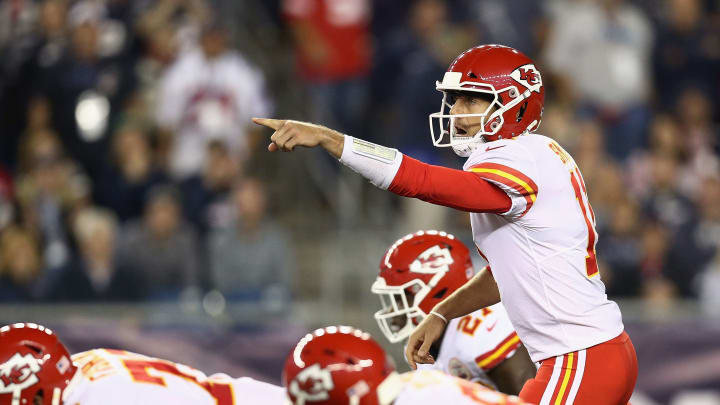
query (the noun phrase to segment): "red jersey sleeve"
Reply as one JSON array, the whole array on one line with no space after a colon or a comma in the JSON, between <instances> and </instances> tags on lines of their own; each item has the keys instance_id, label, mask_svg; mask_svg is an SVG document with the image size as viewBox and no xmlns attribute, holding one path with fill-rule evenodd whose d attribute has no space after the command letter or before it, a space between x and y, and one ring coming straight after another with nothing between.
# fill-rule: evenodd
<instances>
[{"instance_id":1,"label":"red jersey sleeve","mask_svg":"<svg viewBox=\"0 0 720 405\"><path fill-rule=\"evenodd\" d=\"M512 206L511 198L498 186L486 180L480 175L474 172L458 170L439 166L430 165L404 155L399 169L388 189L398 195L417 198L431 203L445 206L469 212L478 212L502 214L510 210Z\"/></svg>"}]
</instances>

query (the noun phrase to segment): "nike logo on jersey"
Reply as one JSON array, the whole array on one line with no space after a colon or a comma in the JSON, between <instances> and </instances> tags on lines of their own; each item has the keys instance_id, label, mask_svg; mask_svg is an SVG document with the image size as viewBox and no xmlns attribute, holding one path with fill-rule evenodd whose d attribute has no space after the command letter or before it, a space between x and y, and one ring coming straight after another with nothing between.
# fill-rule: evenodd
<instances>
[{"instance_id":1,"label":"nike logo on jersey","mask_svg":"<svg viewBox=\"0 0 720 405\"><path fill-rule=\"evenodd\" d=\"M488 147L486 148L486 152L497 149L507 146L508 145L503 145L499 146L493 147Z\"/></svg>"},{"instance_id":2,"label":"nike logo on jersey","mask_svg":"<svg viewBox=\"0 0 720 405\"><path fill-rule=\"evenodd\" d=\"M494 329L498 322L499 321L495 321L492 325L493 326L487 327L486 328L489 333L490 332Z\"/></svg>"}]
</instances>

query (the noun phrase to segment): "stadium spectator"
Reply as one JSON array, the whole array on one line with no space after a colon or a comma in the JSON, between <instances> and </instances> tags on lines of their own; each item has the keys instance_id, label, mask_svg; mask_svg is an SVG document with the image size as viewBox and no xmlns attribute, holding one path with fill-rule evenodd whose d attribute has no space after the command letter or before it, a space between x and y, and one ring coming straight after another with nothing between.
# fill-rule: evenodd
<instances>
[{"instance_id":1,"label":"stadium spectator","mask_svg":"<svg viewBox=\"0 0 720 405\"><path fill-rule=\"evenodd\" d=\"M239 162L223 142L213 141L207 145L207 159L202 173L184 180L180 186L182 191L184 212L185 216L199 231L201 236L205 237L209 229L218 227L231 221L232 217L232 205L227 201L232 188L240 173Z\"/></svg>"},{"instance_id":2,"label":"stadium spectator","mask_svg":"<svg viewBox=\"0 0 720 405\"><path fill-rule=\"evenodd\" d=\"M66 40L65 30L66 2L62 0L46 0L42 2L23 1L19 2L1 2L0 7L0 64L0 129L4 135L0 139L0 159L13 168L16 162L15 154L20 136L25 126L25 109L32 94L36 92L39 85L40 72L46 69L51 69L59 60L65 48Z\"/></svg>"},{"instance_id":3,"label":"stadium spectator","mask_svg":"<svg viewBox=\"0 0 720 405\"><path fill-rule=\"evenodd\" d=\"M0 235L0 302L24 302L33 301L40 297L41 291L39 280L43 272L43 265L38 242L34 235L18 226L12 226L5 229Z\"/></svg>"},{"instance_id":4,"label":"stadium spectator","mask_svg":"<svg viewBox=\"0 0 720 405\"><path fill-rule=\"evenodd\" d=\"M680 192L679 188L680 178L679 180L680 165L676 157L660 154L653 154L650 160L650 188L643 202L643 212L652 219L660 223L673 233L681 227L694 221L697 214L694 206L691 200Z\"/></svg>"},{"instance_id":5,"label":"stadium spectator","mask_svg":"<svg viewBox=\"0 0 720 405\"><path fill-rule=\"evenodd\" d=\"M664 114L658 114L652 119L649 130L649 143L648 148L635 152L627 162L628 173L627 182L630 193L636 198L641 200L647 198L650 193L653 182L653 160L655 156L666 157L679 163L680 176L685 180L678 186L684 189L688 184L693 182L688 173L686 174L689 157L688 143L681 136L679 125L672 115Z\"/></svg>"},{"instance_id":6,"label":"stadium spectator","mask_svg":"<svg viewBox=\"0 0 720 405\"><path fill-rule=\"evenodd\" d=\"M679 228L673 233L666 272L666 276L674 283L681 297L697 297L697 286L693 284L696 276L708 266L718 251L720 244L720 206L718 202L720 198L720 181L716 178L705 178L701 185L702 192L698 196L698 202L699 217Z\"/></svg>"},{"instance_id":7,"label":"stadium spectator","mask_svg":"<svg viewBox=\"0 0 720 405\"><path fill-rule=\"evenodd\" d=\"M74 163L65 156L57 136L53 132L42 131L34 134L28 134L23 140L21 147L21 167L29 168L19 176L16 188L17 199L20 207L24 225L29 229L36 229L43 243L42 254L46 268L57 268L67 264L72 250L66 221L71 213L88 203L89 197L89 184L87 179Z\"/></svg>"},{"instance_id":8,"label":"stadium spectator","mask_svg":"<svg viewBox=\"0 0 720 405\"><path fill-rule=\"evenodd\" d=\"M478 31L479 31L479 43L492 43L501 44L515 48L532 57L536 57L545 35L545 5L541 2L528 2L524 0L494 0L478 1L468 0L467 6Z\"/></svg>"},{"instance_id":9,"label":"stadium spectator","mask_svg":"<svg viewBox=\"0 0 720 405\"><path fill-rule=\"evenodd\" d=\"M140 298L143 293L143 286L134 275L121 268L115 256L117 225L116 219L112 213L104 209L89 207L81 210L74 216L72 229L78 248L78 256L72 261L66 265L48 272L48 291L44 297L50 301L73 302L90 302L116 300L131 300Z\"/></svg>"},{"instance_id":10,"label":"stadium spectator","mask_svg":"<svg viewBox=\"0 0 720 405\"><path fill-rule=\"evenodd\" d=\"M200 47L183 52L162 78L155 117L172 144L169 163L171 174L179 180L200 173L206 158L206 145L213 140L225 142L235 155L248 158L255 138L259 136L257 129L249 127L249 118L256 114L267 113L270 109L269 102L264 93L264 75L248 63L242 55L228 47L226 30L219 22L213 22L204 28L201 36Z\"/></svg>"},{"instance_id":11,"label":"stadium spectator","mask_svg":"<svg viewBox=\"0 0 720 405\"><path fill-rule=\"evenodd\" d=\"M124 227L119 250L119 261L122 267L128 269L129 272L142 278L141 284L147 287L147 298L153 300L177 299L185 289L196 286L198 269L198 247L193 230L184 221L181 215L180 195L173 186L160 185L149 191L144 210L144 215L141 220L128 222Z\"/></svg>"},{"instance_id":12,"label":"stadium spectator","mask_svg":"<svg viewBox=\"0 0 720 405\"><path fill-rule=\"evenodd\" d=\"M545 58L549 69L568 83L581 108L602 120L605 131L607 149L614 158L624 160L633 151L643 146L645 129L649 115L649 104L651 69L650 59L653 42L653 33L647 17L631 3L624 0L605 0L592 2L559 1L552 19L553 30L548 39Z\"/></svg>"},{"instance_id":13,"label":"stadium spectator","mask_svg":"<svg viewBox=\"0 0 720 405\"><path fill-rule=\"evenodd\" d=\"M720 295L716 294L720 287L720 255L716 254L712 261L709 264L697 277L694 281L694 285L698 291L700 306L704 313L711 316L716 316L720 314ZM720 250L716 248L716 251Z\"/></svg>"},{"instance_id":14,"label":"stadium spectator","mask_svg":"<svg viewBox=\"0 0 720 405\"><path fill-rule=\"evenodd\" d=\"M641 270L643 279L642 290L642 297L653 305L655 305L665 308L670 305L678 293L678 288L666 274L671 265L669 263L670 245L673 241L666 228L661 223L655 222L649 222L644 226L640 241L642 255Z\"/></svg>"},{"instance_id":15,"label":"stadium spectator","mask_svg":"<svg viewBox=\"0 0 720 405\"><path fill-rule=\"evenodd\" d=\"M122 222L141 217L148 192L153 186L167 182L167 176L154 165L152 148L148 136L141 127L126 126L118 130L113 137L112 142L113 165L106 168L100 180L96 185L95 195L97 203L112 209Z\"/></svg>"},{"instance_id":16,"label":"stadium spectator","mask_svg":"<svg viewBox=\"0 0 720 405\"><path fill-rule=\"evenodd\" d=\"M320 0L282 0L282 10L296 48L296 58L300 76L309 92L311 113L317 122L335 126L346 132L361 130L368 102L367 81L371 61L370 34L369 29L371 0L344 0L340 1Z\"/></svg>"},{"instance_id":17,"label":"stadium spectator","mask_svg":"<svg viewBox=\"0 0 720 405\"><path fill-rule=\"evenodd\" d=\"M701 86L707 89L717 89L720 82L717 73L720 62L720 54L718 46L720 42L720 33L717 28L717 23L712 21L711 14L704 12L703 0L671 0L662 3L662 16L656 28L657 36L653 55L654 67L654 83L659 95L658 102L666 109L671 109L687 85ZM717 94L713 101L718 102Z\"/></svg>"},{"instance_id":18,"label":"stadium spectator","mask_svg":"<svg viewBox=\"0 0 720 405\"><path fill-rule=\"evenodd\" d=\"M687 174L686 179L682 184L682 189L693 197L701 192L700 180L709 177L717 177L720 173L720 161L717 156L720 151L720 130L711 118L713 113L711 101L704 89L698 87L688 86L681 94L676 107L676 115L683 134L682 141L688 150Z\"/></svg>"},{"instance_id":19,"label":"stadium spectator","mask_svg":"<svg viewBox=\"0 0 720 405\"><path fill-rule=\"evenodd\" d=\"M269 309L281 309L288 303L291 277L294 273L294 256L287 232L282 226L267 218L266 209L268 201L263 184L257 179L247 178L237 182L233 189L231 197L236 218L227 227L214 230L210 236L210 255L212 274L217 289L229 299L257 301L267 305Z\"/></svg>"},{"instance_id":20,"label":"stadium spectator","mask_svg":"<svg viewBox=\"0 0 720 405\"><path fill-rule=\"evenodd\" d=\"M598 256L603 258L603 265L600 269L609 295L614 296L636 296L641 292L642 278L641 266L642 258L642 247L640 243L639 236L642 231L641 215L636 204L629 199L625 199L615 206L607 228L598 230L601 237L598 241L597 248Z\"/></svg>"}]
</instances>

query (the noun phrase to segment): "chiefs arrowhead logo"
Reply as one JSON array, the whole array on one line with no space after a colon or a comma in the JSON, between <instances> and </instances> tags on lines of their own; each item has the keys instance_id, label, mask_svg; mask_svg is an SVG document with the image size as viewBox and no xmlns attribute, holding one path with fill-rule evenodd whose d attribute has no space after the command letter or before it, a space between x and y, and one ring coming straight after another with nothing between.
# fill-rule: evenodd
<instances>
[{"instance_id":1,"label":"chiefs arrowhead logo","mask_svg":"<svg viewBox=\"0 0 720 405\"><path fill-rule=\"evenodd\" d=\"M542 79L540 73L533 64L526 64L515 69L510 75L513 79L524 86L528 89L532 91L539 93L542 86Z\"/></svg>"},{"instance_id":2,"label":"chiefs arrowhead logo","mask_svg":"<svg viewBox=\"0 0 720 405\"><path fill-rule=\"evenodd\" d=\"M27 388L35 384L39 381L36 373L40 371L40 365L37 359L30 354L22 355L16 353L7 361L0 365L0 394L6 393L10 393Z\"/></svg>"},{"instance_id":3,"label":"chiefs arrowhead logo","mask_svg":"<svg viewBox=\"0 0 720 405\"><path fill-rule=\"evenodd\" d=\"M436 245L421 253L411 264L409 268L411 272L426 274L435 274L441 272L445 272L449 271L449 266L453 263L453 259L448 248Z\"/></svg>"},{"instance_id":4,"label":"chiefs arrowhead logo","mask_svg":"<svg viewBox=\"0 0 720 405\"><path fill-rule=\"evenodd\" d=\"M334 386L331 374L329 370L321 368L319 364L314 364L300 372L289 384L288 389L291 395L296 398L296 403L301 404L307 402L323 401L329 399L329 392L333 390Z\"/></svg>"}]
</instances>

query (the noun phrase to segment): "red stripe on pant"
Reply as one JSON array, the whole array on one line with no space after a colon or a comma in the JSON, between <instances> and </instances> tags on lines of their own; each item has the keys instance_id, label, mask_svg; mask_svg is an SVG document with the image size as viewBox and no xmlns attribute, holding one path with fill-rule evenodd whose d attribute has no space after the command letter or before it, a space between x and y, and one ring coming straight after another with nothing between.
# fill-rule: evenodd
<instances>
[{"instance_id":1,"label":"red stripe on pant","mask_svg":"<svg viewBox=\"0 0 720 405\"><path fill-rule=\"evenodd\" d=\"M571 405L565 403L574 384L579 384L578 390L572 403L586 405L624 405L628 403L633 391L637 377L637 361L634 348L628 335L624 332L615 338L585 350L585 363L580 381L574 381L577 371L578 352L573 352L573 366L559 405ZM536 377L525 384L519 395L524 401L536 404L540 404L543 395L551 380L555 364L555 357L542 361ZM563 361L563 366L553 388L553 395L548 405L556 405L557 397L565 376L565 365L569 355L560 357Z\"/></svg>"}]
</instances>

